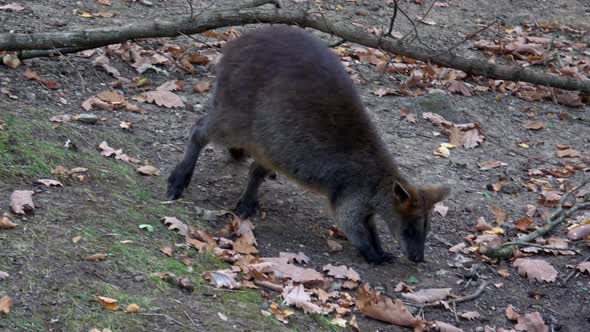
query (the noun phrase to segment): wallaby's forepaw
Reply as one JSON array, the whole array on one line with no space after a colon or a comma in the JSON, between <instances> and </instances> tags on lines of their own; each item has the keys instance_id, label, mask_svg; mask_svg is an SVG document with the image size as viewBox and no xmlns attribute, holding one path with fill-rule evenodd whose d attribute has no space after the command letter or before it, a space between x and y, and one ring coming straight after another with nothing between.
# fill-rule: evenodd
<instances>
[{"instance_id":1,"label":"wallaby's forepaw","mask_svg":"<svg viewBox=\"0 0 590 332\"><path fill-rule=\"evenodd\" d=\"M368 263L370 263L378 265L391 262L395 259L395 256L391 253L387 252L383 252L379 254L369 255L365 255L365 258Z\"/></svg>"},{"instance_id":2,"label":"wallaby's forepaw","mask_svg":"<svg viewBox=\"0 0 590 332\"><path fill-rule=\"evenodd\" d=\"M235 212L240 218L245 219L253 216L256 215L259 205L258 201L246 200L240 199L237 204L235 210Z\"/></svg>"},{"instance_id":3,"label":"wallaby's forepaw","mask_svg":"<svg viewBox=\"0 0 590 332\"><path fill-rule=\"evenodd\" d=\"M180 175L176 167L168 178L167 195L168 200L175 200L181 197L184 190L190 182L190 177Z\"/></svg>"}]
</instances>

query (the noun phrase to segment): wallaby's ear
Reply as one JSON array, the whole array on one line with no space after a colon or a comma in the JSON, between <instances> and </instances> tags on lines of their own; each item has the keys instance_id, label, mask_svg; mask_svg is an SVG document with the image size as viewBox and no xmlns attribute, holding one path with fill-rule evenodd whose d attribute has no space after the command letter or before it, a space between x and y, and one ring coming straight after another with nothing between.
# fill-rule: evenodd
<instances>
[{"instance_id":1,"label":"wallaby's ear","mask_svg":"<svg viewBox=\"0 0 590 332\"><path fill-rule=\"evenodd\" d=\"M422 192L425 200L425 204L429 207L433 206L447 197L450 193L450 187L443 185L433 185L422 188Z\"/></svg>"},{"instance_id":2,"label":"wallaby's ear","mask_svg":"<svg viewBox=\"0 0 590 332\"><path fill-rule=\"evenodd\" d=\"M400 203L404 204L410 200L412 198L409 191L400 183L396 181L395 180L393 191L396 198Z\"/></svg>"}]
</instances>

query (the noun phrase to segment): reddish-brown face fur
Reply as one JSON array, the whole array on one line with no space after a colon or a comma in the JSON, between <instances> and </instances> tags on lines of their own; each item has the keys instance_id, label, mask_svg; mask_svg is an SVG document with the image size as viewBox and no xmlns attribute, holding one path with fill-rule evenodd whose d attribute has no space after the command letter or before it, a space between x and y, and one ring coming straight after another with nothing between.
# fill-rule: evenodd
<instances>
[{"instance_id":1,"label":"reddish-brown face fur","mask_svg":"<svg viewBox=\"0 0 590 332\"><path fill-rule=\"evenodd\" d=\"M429 186L421 188L417 188L408 184L403 184L396 183L393 190L394 204L399 220L389 222L394 222L398 224L397 228L390 226L397 237L402 248L410 260L417 261L422 261L424 258L424 248L426 237L430 229L430 217L433 206L447 196L449 192L449 188L442 186Z\"/></svg>"}]
</instances>

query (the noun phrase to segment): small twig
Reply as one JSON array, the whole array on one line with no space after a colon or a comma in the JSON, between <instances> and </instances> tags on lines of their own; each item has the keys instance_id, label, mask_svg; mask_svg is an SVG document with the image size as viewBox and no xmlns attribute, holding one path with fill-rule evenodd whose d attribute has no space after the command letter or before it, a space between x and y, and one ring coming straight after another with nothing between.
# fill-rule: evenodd
<instances>
[{"instance_id":1,"label":"small twig","mask_svg":"<svg viewBox=\"0 0 590 332\"><path fill-rule=\"evenodd\" d=\"M466 36L460 41L453 45L447 49L433 55L431 58L434 58L444 54L449 53L465 43L469 40L473 39L474 37L488 29L492 26L498 22L497 20L490 23L484 27L475 32L471 33Z\"/></svg>"},{"instance_id":2,"label":"small twig","mask_svg":"<svg viewBox=\"0 0 590 332\"><path fill-rule=\"evenodd\" d=\"M190 19L192 22L193 18L194 10L192 2L192 0L186 0L189 6L190 10Z\"/></svg>"},{"instance_id":3,"label":"small twig","mask_svg":"<svg viewBox=\"0 0 590 332\"><path fill-rule=\"evenodd\" d=\"M424 20L429 14L433 7L436 2L436 0L433 0L427 10L425 14L422 16L420 20Z\"/></svg>"},{"instance_id":4,"label":"small twig","mask_svg":"<svg viewBox=\"0 0 590 332\"><path fill-rule=\"evenodd\" d=\"M195 327L198 327L198 325L189 315L185 310L184 313L191 322Z\"/></svg>"},{"instance_id":5,"label":"small twig","mask_svg":"<svg viewBox=\"0 0 590 332\"><path fill-rule=\"evenodd\" d=\"M568 210L564 210L564 203L573 195L590 182L590 177L583 180L580 184L573 189L567 192L560 200L560 206L545 220L545 225L530 233L517 241L505 243L496 248L480 248L480 253L492 258L506 258L511 257L514 250L519 246L527 246L529 242L547 233L573 214L578 210L590 207L590 202L576 203ZM556 249L560 251L565 249Z\"/></svg>"},{"instance_id":6,"label":"small twig","mask_svg":"<svg viewBox=\"0 0 590 332\"><path fill-rule=\"evenodd\" d=\"M437 240L443 244L449 247L453 247L453 244L448 241L447 240L443 238L438 236L439 235L433 235L433 238Z\"/></svg>"},{"instance_id":7,"label":"small twig","mask_svg":"<svg viewBox=\"0 0 590 332\"><path fill-rule=\"evenodd\" d=\"M453 310L452 310L454 315L455 321L458 322L459 322L459 318L458 318L456 306L456 302L453 302Z\"/></svg>"},{"instance_id":8,"label":"small twig","mask_svg":"<svg viewBox=\"0 0 590 332\"><path fill-rule=\"evenodd\" d=\"M577 271L577 265L572 272L564 279L564 283L566 283L576 275L579 271ZM589 255L582 260L582 261L577 264L578 265L587 261L590 260L590 255Z\"/></svg>"},{"instance_id":9,"label":"small twig","mask_svg":"<svg viewBox=\"0 0 590 332\"><path fill-rule=\"evenodd\" d=\"M156 316L163 317L177 324L186 328L188 328L188 326L177 320L165 314L153 313L143 313L139 312L138 314L140 315L149 316Z\"/></svg>"},{"instance_id":10,"label":"small twig","mask_svg":"<svg viewBox=\"0 0 590 332\"><path fill-rule=\"evenodd\" d=\"M396 20L397 15L398 11L398 4L399 0L395 0L394 3L394 11L391 19L390 22L389 30L388 31L384 36L392 36L393 29L395 20Z\"/></svg>"},{"instance_id":11,"label":"small twig","mask_svg":"<svg viewBox=\"0 0 590 332\"><path fill-rule=\"evenodd\" d=\"M328 47L332 48L337 47L343 44L348 41L346 39L342 39L338 41L328 45Z\"/></svg>"},{"instance_id":12,"label":"small twig","mask_svg":"<svg viewBox=\"0 0 590 332\"><path fill-rule=\"evenodd\" d=\"M54 51L55 52L61 56L76 72L81 82L81 88L83 93L85 93L86 92L85 81L82 75L78 69L77 68L77 67L72 64L67 57L64 56L59 50L60 49L53 49Z\"/></svg>"}]
</instances>

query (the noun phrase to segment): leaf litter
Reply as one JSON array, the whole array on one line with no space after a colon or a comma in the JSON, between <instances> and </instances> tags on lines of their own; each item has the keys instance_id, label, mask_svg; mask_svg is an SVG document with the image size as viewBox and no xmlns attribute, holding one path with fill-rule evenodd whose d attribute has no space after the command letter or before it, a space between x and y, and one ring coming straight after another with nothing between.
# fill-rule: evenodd
<instances>
[{"instance_id":1,"label":"leaf litter","mask_svg":"<svg viewBox=\"0 0 590 332\"><path fill-rule=\"evenodd\" d=\"M309 264L311 259L302 253L280 253L278 257L257 257L256 242L253 225L250 220L243 220L234 216L223 230L215 234L201 228L191 227L174 217L165 217L161 220L167 227L185 237L186 242L201 252L209 252L232 265L228 268L206 272L201 276L214 287L232 289L262 287L279 293L283 297L280 304L297 308L305 312L324 315L335 314L331 321L338 326L357 326L356 319L348 321L345 317L352 314L352 309L356 306L365 316L401 326L423 326L431 328L440 322L423 321L414 317L405 307L402 302L377 293L367 284L359 288L360 276L354 269L347 266L329 264L322 267L323 273L313 268L300 267L296 264ZM449 296L451 289L427 289L414 293L412 298L422 302L439 301ZM260 310L263 315L272 315L285 324L289 322L286 318L294 313L287 309L281 309L277 303L271 302L269 308ZM160 278L178 285L178 278L168 274L159 273ZM356 293L349 293L356 289ZM330 230L334 235L336 231Z\"/></svg>"}]
</instances>

